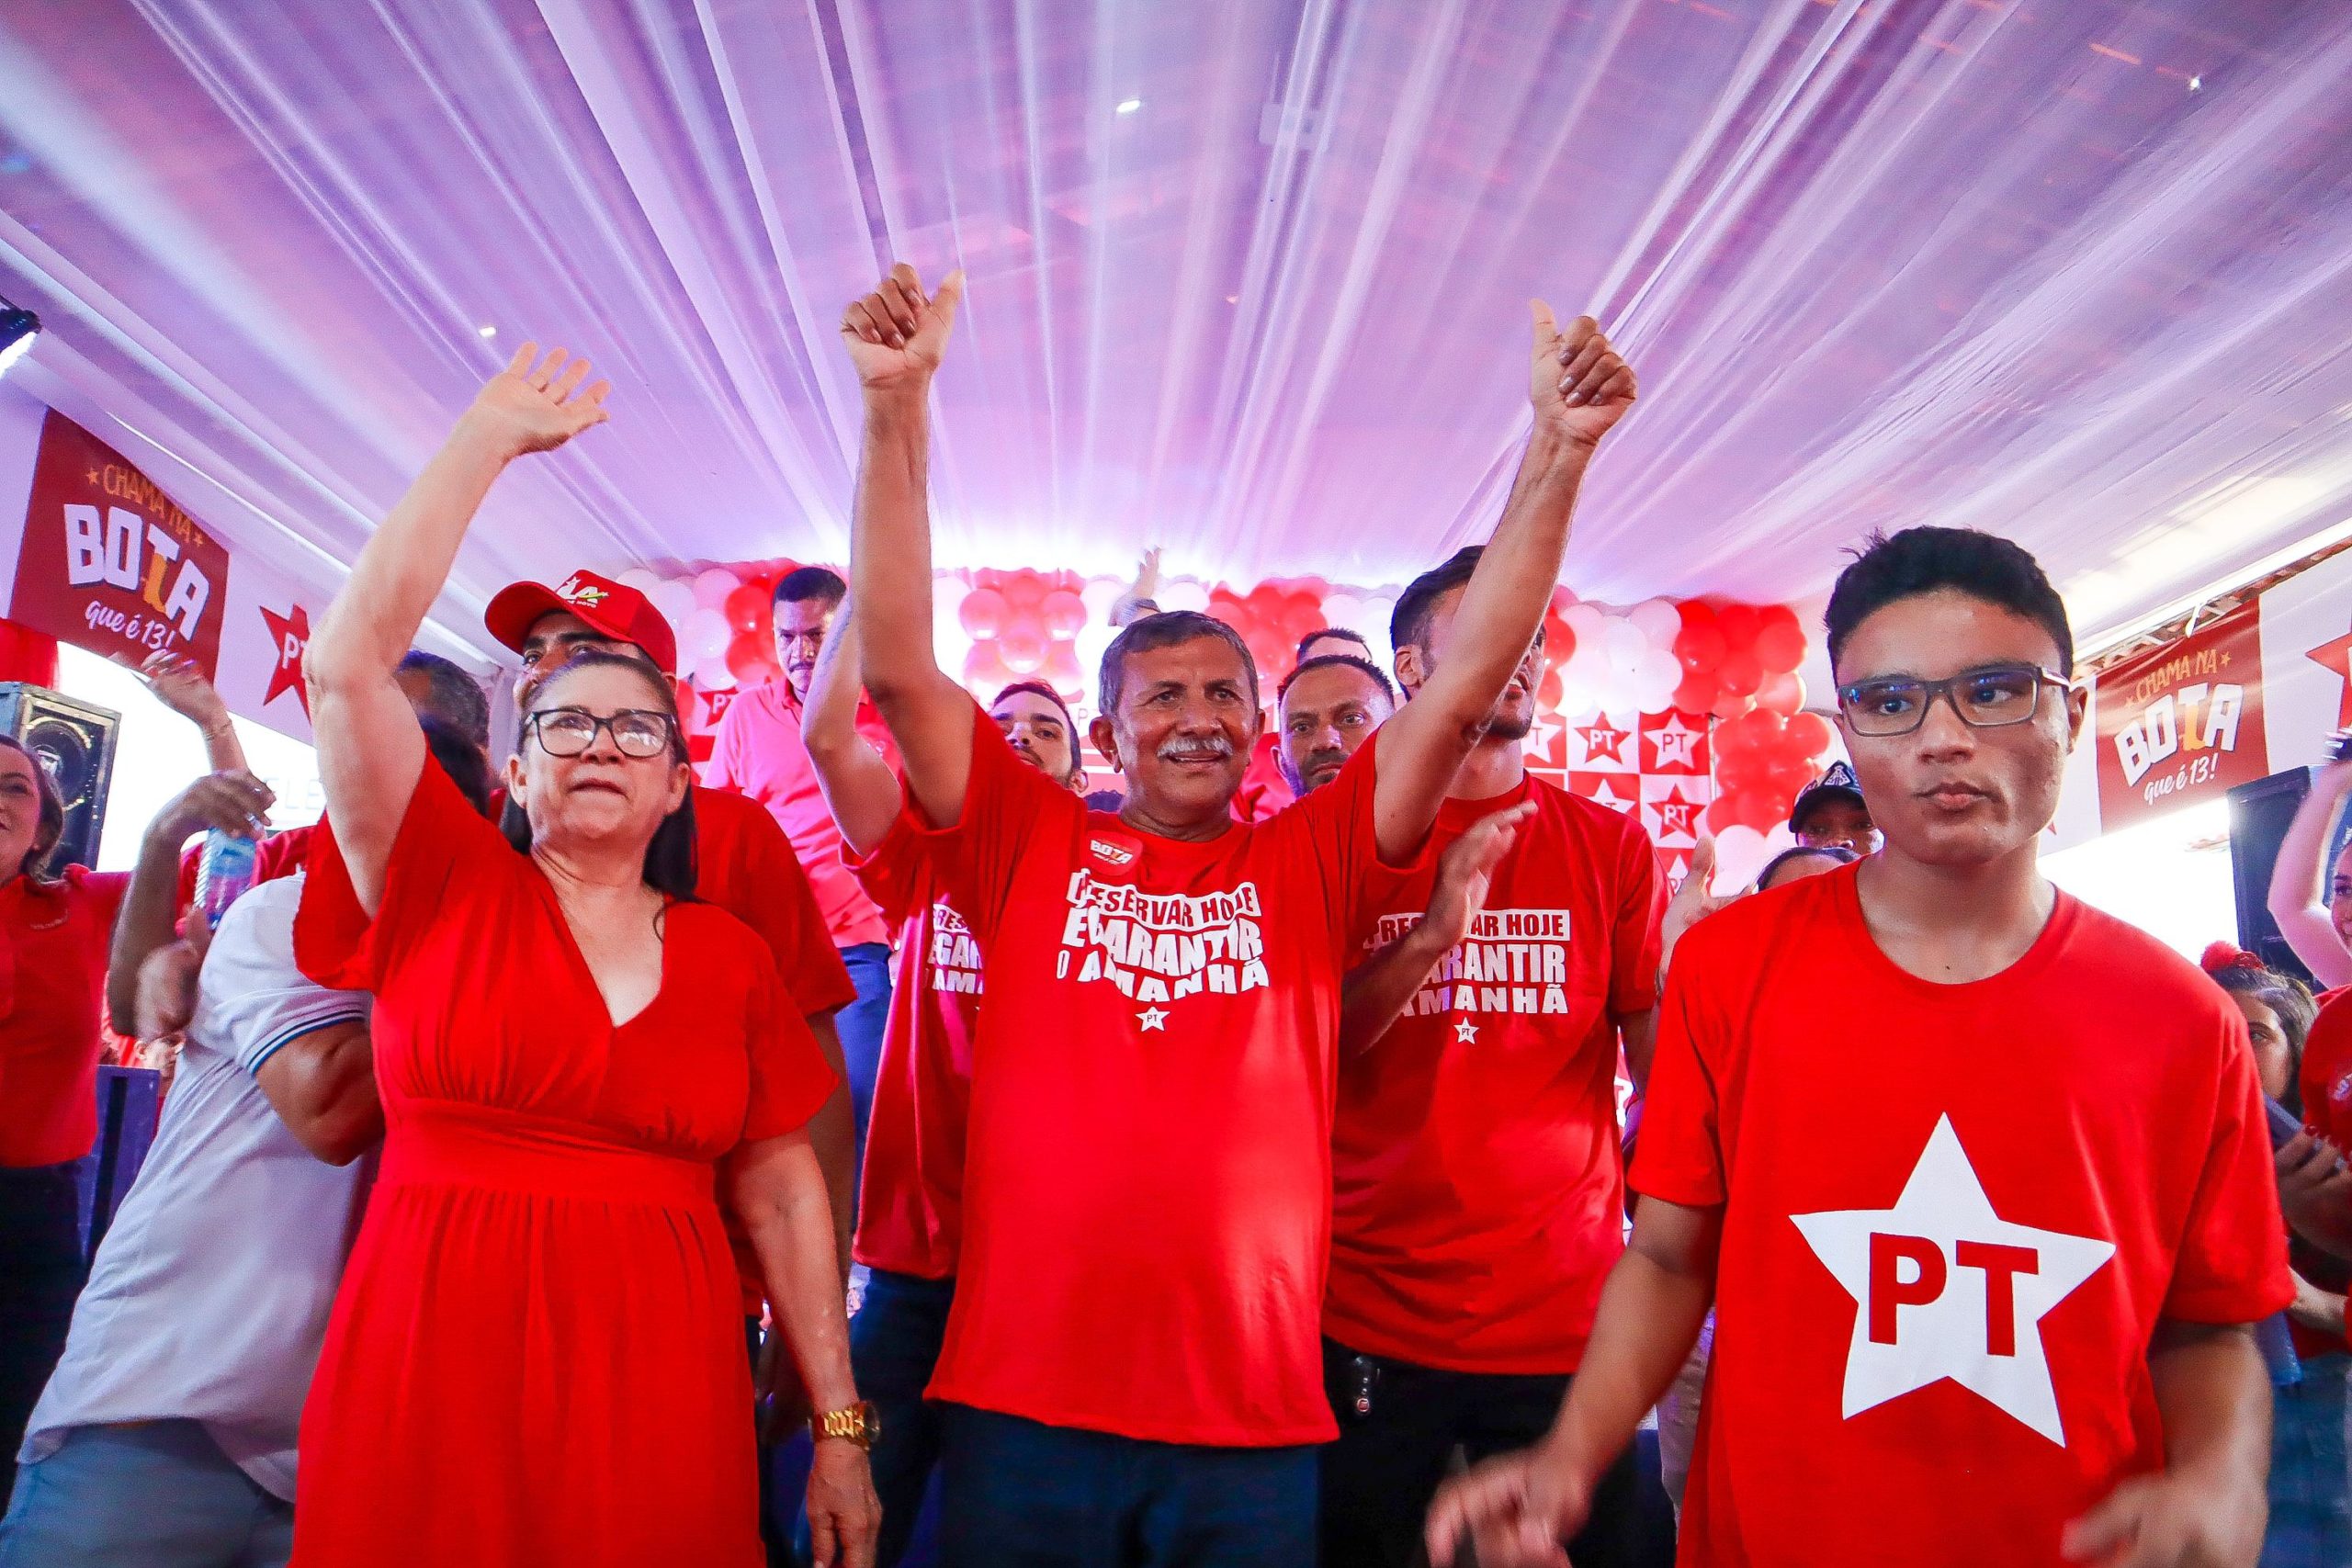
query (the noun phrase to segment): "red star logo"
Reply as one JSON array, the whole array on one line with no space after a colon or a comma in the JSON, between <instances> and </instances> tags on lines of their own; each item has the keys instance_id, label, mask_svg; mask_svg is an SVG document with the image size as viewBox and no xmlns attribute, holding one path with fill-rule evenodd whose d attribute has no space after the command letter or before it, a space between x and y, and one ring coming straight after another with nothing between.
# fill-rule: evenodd
<instances>
[{"instance_id":1,"label":"red star logo","mask_svg":"<svg viewBox=\"0 0 2352 1568\"><path fill-rule=\"evenodd\" d=\"M2346 682L2339 696L2338 728L2352 728L2352 632L2307 651L2307 657L2333 672Z\"/></svg>"},{"instance_id":2,"label":"red star logo","mask_svg":"<svg viewBox=\"0 0 2352 1568\"><path fill-rule=\"evenodd\" d=\"M297 603L288 615L281 616L265 607L259 608L277 649L277 659L265 696L264 706L289 689L295 693L307 718L309 715L307 687L301 663L310 631L306 610Z\"/></svg>"},{"instance_id":3,"label":"red star logo","mask_svg":"<svg viewBox=\"0 0 2352 1568\"><path fill-rule=\"evenodd\" d=\"M1588 761L1596 761L1604 756L1613 762L1623 764L1623 748L1630 737L1627 732L1616 729L1604 717L1592 725L1577 727L1577 732L1582 739L1588 754Z\"/></svg>"},{"instance_id":4,"label":"red star logo","mask_svg":"<svg viewBox=\"0 0 2352 1568\"><path fill-rule=\"evenodd\" d=\"M1689 800L1682 795L1678 783L1661 798L1649 804L1657 816L1661 838L1695 838L1700 804Z\"/></svg>"}]
</instances>

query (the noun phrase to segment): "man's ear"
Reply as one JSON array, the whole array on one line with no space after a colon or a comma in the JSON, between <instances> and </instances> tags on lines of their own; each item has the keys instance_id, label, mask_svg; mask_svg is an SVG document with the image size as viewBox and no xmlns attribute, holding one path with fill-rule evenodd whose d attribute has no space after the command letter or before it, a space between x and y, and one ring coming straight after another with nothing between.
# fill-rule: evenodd
<instances>
[{"instance_id":1,"label":"man's ear","mask_svg":"<svg viewBox=\"0 0 2352 1568\"><path fill-rule=\"evenodd\" d=\"M1117 750L1114 730L1110 719L1103 716L1098 716L1090 722L1089 737L1098 752L1114 772L1125 773Z\"/></svg>"},{"instance_id":2,"label":"man's ear","mask_svg":"<svg viewBox=\"0 0 2352 1568\"><path fill-rule=\"evenodd\" d=\"M2086 717L2091 690L2086 686L2077 685L2070 687L2067 695L2067 750L2070 753L2078 743Z\"/></svg>"},{"instance_id":3,"label":"man's ear","mask_svg":"<svg viewBox=\"0 0 2352 1568\"><path fill-rule=\"evenodd\" d=\"M1427 678L1427 670L1422 649L1418 644L1408 644L1396 649L1392 662L1393 672L1401 689L1408 695L1416 692L1424 684Z\"/></svg>"}]
</instances>

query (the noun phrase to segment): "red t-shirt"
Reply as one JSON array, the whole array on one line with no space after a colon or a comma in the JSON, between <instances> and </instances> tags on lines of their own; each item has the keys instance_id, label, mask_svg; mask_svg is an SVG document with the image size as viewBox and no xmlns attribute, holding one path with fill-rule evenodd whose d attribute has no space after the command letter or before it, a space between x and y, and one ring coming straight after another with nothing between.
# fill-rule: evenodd
<instances>
[{"instance_id":1,"label":"red t-shirt","mask_svg":"<svg viewBox=\"0 0 2352 1568\"><path fill-rule=\"evenodd\" d=\"M1431 859L1478 819L1532 798L1537 808L1494 874L1476 931L1442 962L1380 1042L1340 1066L1334 1147L1335 1207L1324 1332L1350 1348L1438 1368L1481 1373L1565 1373L1577 1368L1604 1279L1622 1251L1624 1213L1615 1096L1618 1019L1656 1006L1660 919L1668 891L1652 844L1634 818L1532 777L1502 797L1445 802L1430 842ZM1436 878L1432 863L1387 905L1367 947L1395 940L1419 921Z\"/></svg>"},{"instance_id":2,"label":"red t-shirt","mask_svg":"<svg viewBox=\"0 0 2352 1568\"><path fill-rule=\"evenodd\" d=\"M130 878L127 873L100 874L74 864L54 883L38 883L19 873L0 885L0 1168L30 1168L74 1161L91 1152L96 1134L96 1084L107 968L113 926Z\"/></svg>"},{"instance_id":3,"label":"red t-shirt","mask_svg":"<svg viewBox=\"0 0 2352 1568\"><path fill-rule=\"evenodd\" d=\"M823 797L801 734L799 701L782 679L738 695L722 718L703 782L710 787L739 790L769 811L786 833L812 887L836 947L888 942L891 928L842 861L842 837ZM861 696L856 716L856 731L897 769L899 755L876 709Z\"/></svg>"},{"instance_id":4,"label":"red t-shirt","mask_svg":"<svg viewBox=\"0 0 2352 1568\"><path fill-rule=\"evenodd\" d=\"M1671 968L1633 1187L1649 1198L1724 1211L1713 1353L1681 1530L1683 1564L2059 1564L2062 1529L2128 1476L2160 1467L2163 1438L2145 1353L2160 1317L2219 1325L2254 1322L2283 1308L2292 1296L2254 1062L2240 1013L2199 972L2144 933L2060 893L2048 926L2018 963L1985 981L1939 986L1908 975L1883 954L1864 926L1853 867L1746 899L1694 926Z\"/></svg>"},{"instance_id":5,"label":"red t-shirt","mask_svg":"<svg viewBox=\"0 0 2352 1568\"><path fill-rule=\"evenodd\" d=\"M1337 782L1261 825L1236 824L1207 842L1177 841L1128 829L1019 761L992 724L978 717L954 895L984 950L987 996L975 1052L957 1292L931 1396L1048 1423L1188 1445L1270 1446L1327 1441L1336 1431L1321 1385L1318 1331L1329 1227L1330 1132L1340 973L1372 912L1395 885L1380 865L1374 830L1375 743L1365 746Z\"/></svg>"},{"instance_id":6,"label":"red t-shirt","mask_svg":"<svg viewBox=\"0 0 2352 1568\"><path fill-rule=\"evenodd\" d=\"M903 811L871 855L851 863L861 883L899 932L891 997L868 1124L854 1257L867 1266L937 1280L955 1275L961 1235L961 1199L974 1033L980 1004L983 967L977 941L945 895L956 837L929 828L912 809Z\"/></svg>"},{"instance_id":7,"label":"red t-shirt","mask_svg":"<svg viewBox=\"0 0 2352 1568\"><path fill-rule=\"evenodd\" d=\"M2352 1004L2342 1000L2352 987L2342 987L2321 993L2319 1013L2307 1037L2299 1076L2299 1087L2306 1126L2341 1149L2352 1145ZM2309 1358L2346 1349L2346 1335L2316 1333L2297 1323L2291 1326L2297 1353Z\"/></svg>"}]
</instances>

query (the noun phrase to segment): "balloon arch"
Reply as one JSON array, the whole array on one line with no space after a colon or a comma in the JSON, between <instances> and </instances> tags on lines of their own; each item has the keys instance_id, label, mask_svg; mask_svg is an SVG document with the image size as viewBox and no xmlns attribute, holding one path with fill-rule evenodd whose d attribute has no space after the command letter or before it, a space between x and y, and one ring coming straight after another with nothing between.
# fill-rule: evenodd
<instances>
[{"instance_id":1,"label":"balloon arch","mask_svg":"<svg viewBox=\"0 0 2352 1568\"><path fill-rule=\"evenodd\" d=\"M1678 874L1701 832L1714 834L1724 863L1758 863L1797 794L1832 750L1835 732L1822 714L1807 711L1799 671L1808 649L1804 624L1788 605L1655 598L1621 610L1580 600L1567 588L1555 589L1545 626L1546 671L1538 695L1541 722L1529 739L1530 767L1580 793L1641 814ZM934 634L940 661L983 700L1010 681L1036 678L1053 685L1082 717L1091 704L1092 673L1115 630L1108 618L1127 583L1066 571L986 569L937 574ZM676 627L682 661L681 705L702 743L735 692L778 678L769 613L775 583L798 563L776 559L718 565L666 581L639 568L620 576L647 593ZM1362 632L1384 666L1396 589L1339 585L1308 576L1239 585L1178 578L1160 586L1160 608L1205 611L1239 631L1269 687L1291 669L1299 640L1328 626Z\"/></svg>"}]
</instances>

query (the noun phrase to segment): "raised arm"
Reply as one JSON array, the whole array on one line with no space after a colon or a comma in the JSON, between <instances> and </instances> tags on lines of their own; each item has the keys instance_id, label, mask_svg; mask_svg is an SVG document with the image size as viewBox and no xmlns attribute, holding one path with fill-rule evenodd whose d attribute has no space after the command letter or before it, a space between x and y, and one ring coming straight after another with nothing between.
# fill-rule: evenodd
<instances>
[{"instance_id":1,"label":"raised arm","mask_svg":"<svg viewBox=\"0 0 2352 1568\"><path fill-rule=\"evenodd\" d=\"M241 769L201 777L169 803L151 823L116 921L108 960L107 994L109 1020L116 1032L143 1038L137 1014L138 984L146 959L174 939L181 911L177 907L181 852L192 833L215 828L247 837L258 837L275 796L261 781Z\"/></svg>"},{"instance_id":2,"label":"raised arm","mask_svg":"<svg viewBox=\"0 0 2352 1568\"><path fill-rule=\"evenodd\" d=\"M974 705L966 692L936 664L933 642L932 562L927 491L928 396L964 291L961 272L949 274L934 298L924 294L914 268L901 262L872 294L848 307L841 330L863 387L865 418L853 526L850 596L856 606L864 682L900 750L907 788L928 818L943 828L960 820L968 780Z\"/></svg>"},{"instance_id":3,"label":"raised arm","mask_svg":"<svg viewBox=\"0 0 2352 1568\"><path fill-rule=\"evenodd\" d=\"M2332 762L2319 771L2281 840L2267 895L2268 910L2289 945L2325 989L2352 984L2352 957L2331 916L2331 869L2325 863L2331 831L2347 793L2352 793L2352 761Z\"/></svg>"},{"instance_id":4,"label":"raised arm","mask_svg":"<svg viewBox=\"0 0 2352 1568\"><path fill-rule=\"evenodd\" d=\"M153 694L167 707L197 726L205 739L209 770L215 773L249 772L248 761L227 709L217 690L188 656L167 650L152 654L138 671Z\"/></svg>"},{"instance_id":5,"label":"raised arm","mask_svg":"<svg viewBox=\"0 0 2352 1568\"><path fill-rule=\"evenodd\" d=\"M1531 379L1533 426L1512 493L1458 606L1442 663L1381 733L1374 822L1381 854L1392 863L1408 860L1418 851L1459 763L1477 740L1494 704L1533 642L1559 576L1576 498L1593 449L1635 400L1634 376L1590 317L1579 317L1563 333L1546 304L1534 301Z\"/></svg>"},{"instance_id":6,"label":"raised arm","mask_svg":"<svg viewBox=\"0 0 2352 1568\"><path fill-rule=\"evenodd\" d=\"M392 675L445 582L469 523L494 480L514 457L554 447L605 418L605 381L582 389L590 365L556 347L541 362L534 344L526 343L505 370L486 385L440 449L366 544L307 647L305 671L322 788L356 895L371 917L378 908L392 841L422 770L427 749L413 711Z\"/></svg>"},{"instance_id":7,"label":"raised arm","mask_svg":"<svg viewBox=\"0 0 2352 1568\"><path fill-rule=\"evenodd\" d=\"M904 797L897 776L880 752L856 730L855 717L863 668L857 637L855 601L843 606L821 649L803 707L802 736L828 806L848 845L860 855L870 854L885 837L902 807Z\"/></svg>"}]
</instances>

